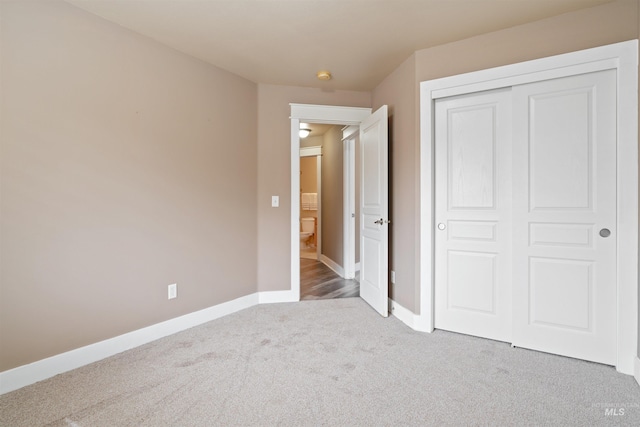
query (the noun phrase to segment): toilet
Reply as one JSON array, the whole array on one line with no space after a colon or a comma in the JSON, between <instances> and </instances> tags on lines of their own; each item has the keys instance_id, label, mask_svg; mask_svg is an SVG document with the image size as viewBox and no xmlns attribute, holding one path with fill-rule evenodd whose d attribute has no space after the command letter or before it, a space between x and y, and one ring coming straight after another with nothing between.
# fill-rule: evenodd
<instances>
[{"instance_id":1,"label":"toilet","mask_svg":"<svg viewBox=\"0 0 640 427\"><path fill-rule=\"evenodd\" d=\"M309 243L312 243L312 238L314 234L315 222L315 218L312 217L308 218L301 218L300 246L301 248L305 248L309 247Z\"/></svg>"}]
</instances>

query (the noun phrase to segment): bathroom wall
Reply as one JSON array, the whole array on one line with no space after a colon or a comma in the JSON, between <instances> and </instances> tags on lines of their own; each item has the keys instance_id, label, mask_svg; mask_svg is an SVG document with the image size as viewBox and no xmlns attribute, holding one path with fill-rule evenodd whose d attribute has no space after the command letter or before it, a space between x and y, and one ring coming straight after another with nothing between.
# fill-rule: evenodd
<instances>
[{"instance_id":1,"label":"bathroom wall","mask_svg":"<svg viewBox=\"0 0 640 427\"><path fill-rule=\"evenodd\" d=\"M317 164L318 160L317 156L300 157L300 193L318 193L317 176ZM318 210L301 210L300 213L301 218L312 217L317 217Z\"/></svg>"}]
</instances>

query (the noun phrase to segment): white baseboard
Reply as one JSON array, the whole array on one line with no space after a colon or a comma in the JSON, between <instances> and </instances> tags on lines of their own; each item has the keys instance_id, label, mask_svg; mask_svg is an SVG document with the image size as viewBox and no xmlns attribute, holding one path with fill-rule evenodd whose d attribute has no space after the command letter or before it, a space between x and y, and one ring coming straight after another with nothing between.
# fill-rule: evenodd
<instances>
[{"instance_id":1,"label":"white baseboard","mask_svg":"<svg viewBox=\"0 0 640 427\"><path fill-rule=\"evenodd\" d=\"M634 360L634 377L639 386L640 384L640 359L637 355Z\"/></svg>"},{"instance_id":2,"label":"white baseboard","mask_svg":"<svg viewBox=\"0 0 640 427\"><path fill-rule=\"evenodd\" d=\"M394 316L411 328L416 330L416 318L417 316L412 312L391 299L389 299L389 310L393 316Z\"/></svg>"},{"instance_id":3,"label":"white baseboard","mask_svg":"<svg viewBox=\"0 0 640 427\"><path fill-rule=\"evenodd\" d=\"M426 318L426 316L420 315L414 315L414 329L417 331L430 333L434 331L433 322Z\"/></svg>"},{"instance_id":4,"label":"white baseboard","mask_svg":"<svg viewBox=\"0 0 640 427\"><path fill-rule=\"evenodd\" d=\"M360 271L361 267L361 266L360 262L356 262L358 263L355 263L355 271Z\"/></svg>"},{"instance_id":5,"label":"white baseboard","mask_svg":"<svg viewBox=\"0 0 640 427\"><path fill-rule=\"evenodd\" d=\"M326 256L321 254L320 257L320 261L336 273L341 277L345 278L345 273L343 267L338 264L337 263Z\"/></svg>"},{"instance_id":6,"label":"white baseboard","mask_svg":"<svg viewBox=\"0 0 640 427\"><path fill-rule=\"evenodd\" d=\"M291 302L295 302L299 301L299 292L297 293L292 290L285 290L281 291L268 291L258 292L258 303L261 304L278 303Z\"/></svg>"},{"instance_id":7,"label":"white baseboard","mask_svg":"<svg viewBox=\"0 0 640 427\"><path fill-rule=\"evenodd\" d=\"M0 373L0 395L97 361L150 342L216 319L264 302L275 302L276 297L285 297L277 293L272 296L270 292L259 292L242 297L137 330L109 339L60 354L6 371Z\"/></svg>"}]
</instances>

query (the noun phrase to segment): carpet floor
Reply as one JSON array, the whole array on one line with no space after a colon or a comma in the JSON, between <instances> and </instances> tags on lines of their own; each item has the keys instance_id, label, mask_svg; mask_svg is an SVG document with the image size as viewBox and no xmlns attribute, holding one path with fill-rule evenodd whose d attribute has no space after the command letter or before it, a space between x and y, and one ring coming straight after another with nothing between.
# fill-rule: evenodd
<instances>
[{"instance_id":1,"label":"carpet floor","mask_svg":"<svg viewBox=\"0 0 640 427\"><path fill-rule=\"evenodd\" d=\"M0 396L0 426L145 426L284 425L393 426L458 425L640 425L640 388L632 377L618 373L612 367L516 348L504 343L441 331L430 334L415 332L393 317L384 320L359 298L336 299L256 306L69 372Z\"/></svg>"}]
</instances>

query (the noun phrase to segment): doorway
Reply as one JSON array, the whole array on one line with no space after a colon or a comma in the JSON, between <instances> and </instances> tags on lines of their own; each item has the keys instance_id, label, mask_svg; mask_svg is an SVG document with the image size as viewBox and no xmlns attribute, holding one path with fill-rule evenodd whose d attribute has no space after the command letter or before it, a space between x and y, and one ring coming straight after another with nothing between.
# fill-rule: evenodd
<instances>
[{"instance_id":1,"label":"doorway","mask_svg":"<svg viewBox=\"0 0 640 427\"><path fill-rule=\"evenodd\" d=\"M314 134L322 132L309 125L303 125L305 130L310 132L301 142L300 155L300 258L318 260L321 252L322 210L322 135Z\"/></svg>"},{"instance_id":2,"label":"doorway","mask_svg":"<svg viewBox=\"0 0 640 427\"><path fill-rule=\"evenodd\" d=\"M362 298L384 317L388 316L388 257L388 214L387 149L388 145L387 136L387 106L382 106L375 114L371 114L371 108L346 107L300 104L290 104L291 108L291 265L291 285L290 298L300 300L300 287L298 221L300 183L299 178L299 127L301 122L312 123L326 123L347 126L356 125L360 131L360 144L367 156L363 156L361 174L370 178L362 182L361 192L369 197L361 200L361 204L371 201L367 206L371 210L371 217L366 217L366 225L371 234L368 241L369 247L376 250L363 251L361 246L361 274L371 285L372 293L366 296L361 293ZM365 222L361 221L361 231Z\"/></svg>"},{"instance_id":3,"label":"doorway","mask_svg":"<svg viewBox=\"0 0 640 427\"><path fill-rule=\"evenodd\" d=\"M352 203L348 205L349 196L354 194L353 168L349 161L347 146L349 142L344 139L344 126L340 125L301 122L300 127L300 291L300 299L327 299L347 297L357 297L359 293L359 284L352 273L347 272L347 260L354 258L354 246L347 246L350 222L345 222L344 211L348 210L353 214Z\"/></svg>"}]
</instances>

